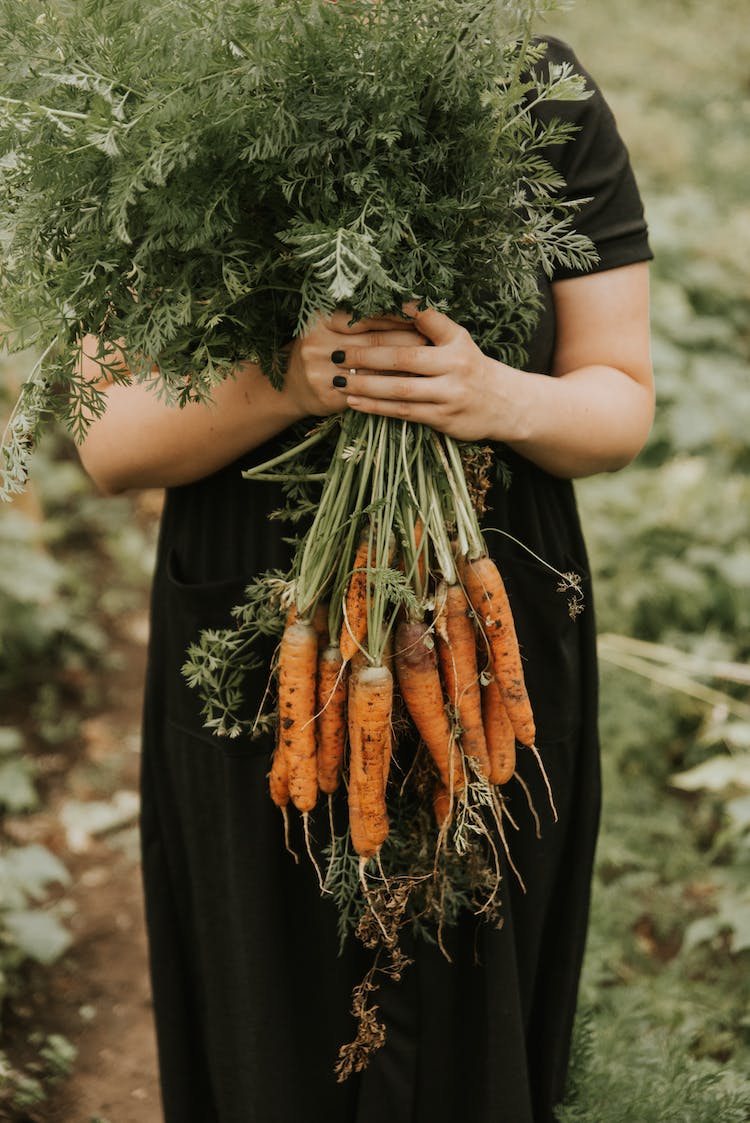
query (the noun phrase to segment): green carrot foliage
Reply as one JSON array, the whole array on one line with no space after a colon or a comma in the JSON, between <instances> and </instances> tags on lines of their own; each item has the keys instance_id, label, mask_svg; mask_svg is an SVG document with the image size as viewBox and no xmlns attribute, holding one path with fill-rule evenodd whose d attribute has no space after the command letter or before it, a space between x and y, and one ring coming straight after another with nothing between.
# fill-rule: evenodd
<instances>
[{"instance_id":1,"label":"green carrot foliage","mask_svg":"<svg viewBox=\"0 0 750 1123\"><path fill-rule=\"evenodd\" d=\"M557 5L550 0L413 0L407 7L399 0L231 0L200 4L186 0L0 0L0 192L4 201L0 288L0 343L12 349L34 345L46 353L4 436L3 491L7 496L24 484L28 448L38 439L45 416L58 415L78 438L106 406L101 387L78 373L82 338L109 378L144 380L177 404L206 397L240 360L258 361L277 387L284 377L284 346L318 315L345 304L358 316L398 308L410 297L442 308L474 330L479 346L517 362L537 313L537 274L557 262L582 264L593 259L589 242L572 232L560 178L545 159L546 147L571 135L568 126L535 117L538 103L586 96L581 77L545 60L545 45L531 38L532 19ZM121 340L127 369L115 368L104 341Z\"/></svg>"}]
</instances>

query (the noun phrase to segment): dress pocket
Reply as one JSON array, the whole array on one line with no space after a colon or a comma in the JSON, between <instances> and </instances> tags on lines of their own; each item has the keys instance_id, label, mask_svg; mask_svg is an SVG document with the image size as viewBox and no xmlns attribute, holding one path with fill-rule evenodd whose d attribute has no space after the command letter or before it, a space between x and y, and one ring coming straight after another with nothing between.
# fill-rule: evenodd
<instances>
[{"instance_id":1,"label":"dress pocket","mask_svg":"<svg viewBox=\"0 0 750 1123\"><path fill-rule=\"evenodd\" d=\"M569 593L559 590L560 579L548 568L535 560L514 558L498 562L510 600L519 641L526 683L535 719L539 748L566 739L581 725L583 698L583 661L590 642L589 628L582 619L572 618L569 606ZM574 562L564 568L576 572L585 583L587 576Z\"/></svg>"},{"instance_id":2,"label":"dress pocket","mask_svg":"<svg viewBox=\"0 0 750 1123\"><path fill-rule=\"evenodd\" d=\"M203 725L201 693L188 685L182 670L190 644L198 641L203 630L233 628L231 609L243 601L248 578L237 576L213 582L193 583L185 579L176 551L171 550L167 556L163 580L157 587L155 595L161 597L162 603L155 606L157 617L161 617L165 638L166 665L162 668L163 675L165 715L170 725L184 734L226 754L245 755L249 752L267 755L270 748L269 738L265 735L254 738L244 734L237 739L218 737ZM272 640L258 645L257 654L262 663L259 669L248 671L242 683L243 698L238 715L245 720L253 720L263 700L274 646Z\"/></svg>"}]
</instances>

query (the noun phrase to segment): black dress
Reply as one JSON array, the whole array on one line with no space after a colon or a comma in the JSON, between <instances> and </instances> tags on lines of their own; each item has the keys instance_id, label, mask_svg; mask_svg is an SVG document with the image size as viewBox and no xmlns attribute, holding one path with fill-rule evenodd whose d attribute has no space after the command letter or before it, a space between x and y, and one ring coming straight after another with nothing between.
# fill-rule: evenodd
<instances>
[{"instance_id":1,"label":"black dress","mask_svg":"<svg viewBox=\"0 0 750 1123\"><path fill-rule=\"evenodd\" d=\"M523 895L511 874L504 878L504 924L498 931L468 915L447 935L452 964L433 946L420 942L407 948L415 960L398 983L383 984L378 999L388 1038L365 1072L339 1085L332 1074L339 1046L353 1036L350 995L370 958L353 940L338 957L334 906L321 898L310 863L295 864L283 845L280 815L268 797L269 742L216 742L202 727L196 698L179 674L185 649L203 627L226 626L250 576L289 563L282 524L268 519L280 499L275 485L244 482L237 464L167 495L153 589L152 633L146 695L142 781L143 870L164 1107L167 1123L522 1123L551 1123L553 1106L562 1098L587 922L590 880L600 801L594 618L585 552L572 487L504 448L497 450L513 472L510 488L493 487L486 526L504 528L560 570L583 574L586 609L574 622L550 572L501 535L486 532L490 548L501 562L515 614L542 751L560 816L554 824L536 765L522 754L518 762L542 815L542 840L537 840L520 785L509 784L509 801L522 829L509 839L528 890ZM590 100L553 107L581 126L574 142L550 151L573 197L593 197L578 214L577 225L594 240L605 270L650 258L642 209L624 146L599 91ZM554 318L549 284L544 281L544 310L530 352L528 370L550 372L554 348ZM268 458L281 438L256 450L246 464ZM551 43L552 58L576 60L562 44Z\"/></svg>"}]
</instances>

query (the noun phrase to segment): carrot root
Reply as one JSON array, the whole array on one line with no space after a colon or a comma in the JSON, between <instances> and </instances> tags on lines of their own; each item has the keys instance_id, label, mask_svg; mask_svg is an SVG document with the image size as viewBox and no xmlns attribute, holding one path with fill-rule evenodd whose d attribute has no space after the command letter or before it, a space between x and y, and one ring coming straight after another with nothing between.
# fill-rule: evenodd
<instances>
[{"instance_id":1,"label":"carrot root","mask_svg":"<svg viewBox=\"0 0 750 1123\"><path fill-rule=\"evenodd\" d=\"M280 807L284 825L284 836L285 848L289 854L291 854L296 864L299 864L299 857L295 850L292 848L290 840L290 828L288 806L286 805Z\"/></svg>"},{"instance_id":2,"label":"carrot root","mask_svg":"<svg viewBox=\"0 0 750 1123\"><path fill-rule=\"evenodd\" d=\"M339 645L344 662L348 662L362 647L367 634L367 601L368 567L370 563L370 539L368 533L364 533L357 548L353 562L351 575L343 603L343 622L339 639Z\"/></svg>"},{"instance_id":3,"label":"carrot root","mask_svg":"<svg viewBox=\"0 0 750 1123\"><path fill-rule=\"evenodd\" d=\"M391 749L391 722L393 698L393 676L386 666L356 668L350 677L349 688L348 723L350 748L349 771L349 798L350 830L353 846L361 857L374 858L388 835L388 819L385 798L388 765Z\"/></svg>"},{"instance_id":4,"label":"carrot root","mask_svg":"<svg viewBox=\"0 0 750 1123\"><path fill-rule=\"evenodd\" d=\"M520 888L524 894L527 892L524 881L512 857L502 821L504 800L499 793L494 792L494 808L495 812L494 817L502 843L507 862L517 881Z\"/></svg>"},{"instance_id":5,"label":"carrot root","mask_svg":"<svg viewBox=\"0 0 750 1123\"><path fill-rule=\"evenodd\" d=\"M452 814L452 802L451 795L448 789L441 784L436 784L433 795L433 808L437 825L441 833L446 825L449 825Z\"/></svg>"},{"instance_id":6,"label":"carrot root","mask_svg":"<svg viewBox=\"0 0 750 1123\"><path fill-rule=\"evenodd\" d=\"M490 763L489 780L492 785L503 785L514 775L516 764L516 742L515 733L501 694L497 681L493 678L482 687L483 719Z\"/></svg>"},{"instance_id":7,"label":"carrot root","mask_svg":"<svg viewBox=\"0 0 750 1123\"><path fill-rule=\"evenodd\" d=\"M318 793L316 732L313 719L315 712L318 645L316 632L312 626L296 620L284 629L279 652L279 745L288 764L289 795L296 808L302 813L311 811L315 805Z\"/></svg>"},{"instance_id":8,"label":"carrot root","mask_svg":"<svg viewBox=\"0 0 750 1123\"><path fill-rule=\"evenodd\" d=\"M326 893L325 885L319 865L312 850L309 829L309 812L304 812L302 816L305 842L307 853L314 868L316 873L321 893Z\"/></svg>"},{"instance_id":9,"label":"carrot root","mask_svg":"<svg viewBox=\"0 0 750 1123\"><path fill-rule=\"evenodd\" d=\"M521 787L526 797L527 803L535 824L535 834L537 839L541 839L542 835L540 818L536 810L530 790L520 773L516 772L514 777Z\"/></svg>"},{"instance_id":10,"label":"carrot root","mask_svg":"<svg viewBox=\"0 0 750 1123\"><path fill-rule=\"evenodd\" d=\"M519 646L512 612L505 585L494 561L485 555L475 560L464 559L460 562L459 573L467 595L489 644L491 660L502 696L517 739L529 747L534 744L536 733L533 714L526 688Z\"/></svg>"},{"instance_id":11,"label":"carrot root","mask_svg":"<svg viewBox=\"0 0 750 1123\"><path fill-rule=\"evenodd\" d=\"M338 788L343 764L346 738L346 714L347 692L346 671L347 667L337 647L328 646L319 654L317 685L317 711L315 717L317 728L317 779L320 790L329 795Z\"/></svg>"},{"instance_id":12,"label":"carrot root","mask_svg":"<svg viewBox=\"0 0 750 1123\"><path fill-rule=\"evenodd\" d=\"M480 771L486 778L490 772L490 760L483 721L479 671L477 665L475 632L466 595L461 585L444 585L439 598L442 610L436 609L435 618L440 666L447 696L460 722L460 742L465 754L476 759Z\"/></svg>"},{"instance_id":13,"label":"carrot root","mask_svg":"<svg viewBox=\"0 0 750 1123\"><path fill-rule=\"evenodd\" d=\"M558 813L556 807L550 782L539 751L536 745L532 743L529 747L534 755L541 773L546 789L551 809L554 817L554 821L558 822Z\"/></svg>"},{"instance_id":14,"label":"carrot root","mask_svg":"<svg viewBox=\"0 0 750 1123\"><path fill-rule=\"evenodd\" d=\"M403 621L397 628L394 657L400 691L408 711L438 770L443 786L450 791L462 790L466 784L456 742L446 710L433 641L428 627L425 623Z\"/></svg>"}]
</instances>

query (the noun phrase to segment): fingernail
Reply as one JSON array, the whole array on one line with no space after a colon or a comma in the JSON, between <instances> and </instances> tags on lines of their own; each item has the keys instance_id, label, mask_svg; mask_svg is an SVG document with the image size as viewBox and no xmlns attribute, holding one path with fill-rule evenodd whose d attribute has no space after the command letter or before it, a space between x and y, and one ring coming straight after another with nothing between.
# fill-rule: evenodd
<instances>
[{"instance_id":1,"label":"fingernail","mask_svg":"<svg viewBox=\"0 0 750 1123\"><path fill-rule=\"evenodd\" d=\"M347 385L347 378L342 375L335 375L332 380L332 385L337 388L345 388Z\"/></svg>"},{"instance_id":2,"label":"fingernail","mask_svg":"<svg viewBox=\"0 0 750 1123\"><path fill-rule=\"evenodd\" d=\"M343 364L345 361L346 355L345 351L337 350L331 353L331 362L336 365Z\"/></svg>"}]
</instances>

